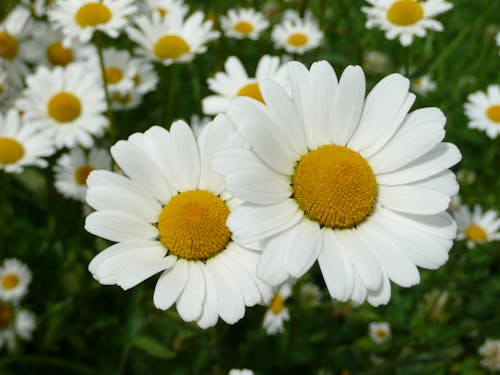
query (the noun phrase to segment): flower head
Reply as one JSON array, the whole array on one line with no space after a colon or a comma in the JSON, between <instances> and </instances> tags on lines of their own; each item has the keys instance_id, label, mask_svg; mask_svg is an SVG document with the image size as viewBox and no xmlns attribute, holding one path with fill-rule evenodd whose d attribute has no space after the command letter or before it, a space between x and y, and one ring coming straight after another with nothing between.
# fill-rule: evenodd
<instances>
[{"instance_id":1,"label":"flower head","mask_svg":"<svg viewBox=\"0 0 500 375\"><path fill-rule=\"evenodd\" d=\"M496 339L492 339L488 338L480 347L478 351L480 355L484 357L480 362L481 366L491 371L500 371L500 340Z\"/></svg>"},{"instance_id":2,"label":"flower head","mask_svg":"<svg viewBox=\"0 0 500 375\"><path fill-rule=\"evenodd\" d=\"M296 11L288 11L283 15L281 23L275 26L272 31L272 38L277 49L278 48L284 48L287 52L292 53L302 54L318 47L321 43L323 39L323 34L319 27L311 12L306 12L305 16L302 19Z\"/></svg>"},{"instance_id":3,"label":"flower head","mask_svg":"<svg viewBox=\"0 0 500 375\"><path fill-rule=\"evenodd\" d=\"M268 335L273 335L278 333L282 333L284 329L284 322L290 320L290 316L289 311L284 302L290 297L291 293L291 285L285 282L278 290L271 301L265 314L263 322L263 327Z\"/></svg>"},{"instance_id":4,"label":"flower head","mask_svg":"<svg viewBox=\"0 0 500 375\"><path fill-rule=\"evenodd\" d=\"M486 92L478 91L469 95L465 104L465 113L469 120L468 127L472 129L478 129L484 131L490 139L495 139L500 133L500 85L489 85Z\"/></svg>"},{"instance_id":5,"label":"flower head","mask_svg":"<svg viewBox=\"0 0 500 375\"><path fill-rule=\"evenodd\" d=\"M391 330L390 325L386 322L373 322L369 324L369 334L371 339L377 344L381 344L389 340L391 336Z\"/></svg>"},{"instance_id":6,"label":"flower head","mask_svg":"<svg viewBox=\"0 0 500 375\"><path fill-rule=\"evenodd\" d=\"M0 300L7 301L17 302L27 293L29 284L30 284L32 275L30 269L23 263L17 259L13 258L5 259L0 269Z\"/></svg>"},{"instance_id":7,"label":"flower head","mask_svg":"<svg viewBox=\"0 0 500 375\"><path fill-rule=\"evenodd\" d=\"M457 222L459 231L458 236L458 240L466 240L468 248L472 248L477 244L481 244L500 239L500 219L496 210L491 209L483 213L481 206L475 205L472 212L467 206L462 206L454 211L454 216Z\"/></svg>"},{"instance_id":8,"label":"flower head","mask_svg":"<svg viewBox=\"0 0 500 375\"><path fill-rule=\"evenodd\" d=\"M252 8L242 8L240 9L229 9L226 16L221 16L221 26L226 36L238 39L243 39L247 38L256 40L262 32L270 25L262 13L256 11Z\"/></svg>"}]
</instances>

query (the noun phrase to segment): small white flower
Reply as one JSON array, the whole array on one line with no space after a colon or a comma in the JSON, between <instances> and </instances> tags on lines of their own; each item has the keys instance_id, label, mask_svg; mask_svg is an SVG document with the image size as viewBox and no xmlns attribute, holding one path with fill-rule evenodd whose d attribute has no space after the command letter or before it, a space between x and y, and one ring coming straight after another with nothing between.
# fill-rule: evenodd
<instances>
[{"instance_id":1,"label":"small white flower","mask_svg":"<svg viewBox=\"0 0 500 375\"><path fill-rule=\"evenodd\" d=\"M87 156L83 150L79 148L75 148L68 153L63 154L58 160L54 168L55 176L55 186L58 192L64 196L84 202L87 190L87 177L93 170L102 169L107 170L111 170L111 157L108 151L101 149L91 149Z\"/></svg>"},{"instance_id":2,"label":"small white flower","mask_svg":"<svg viewBox=\"0 0 500 375\"><path fill-rule=\"evenodd\" d=\"M99 72L89 70L85 64L75 63L64 67L57 67L51 70L41 66L34 74L27 77L27 87L22 97L18 102L18 107L24 111L25 121L41 129L53 139L57 148L72 147L79 145L88 148L94 144L93 136L101 136L109 121L103 114L106 108L104 93L100 80Z\"/></svg>"},{"instance_id":3,"label":"small white flower","mask_svg":"<svg viewBox=\"0 0 500 375\"><path fill-rule=\"evenodd\" d=\"M23 263L17 259L13 258L5 259L3 264L0 268L0 299L7 301L18 302L27 293L29 284L30 284L32 275L30 269Z\"/></svg>"},{"instance_id":4,"label":"small white flower","mask_svg":"<svg viewBox=\"0 0 500 375\"><path fill-rule=\"evenodd\" d=\"M293 53L302 54L318 47L321 43L323 39L323 33L319 28L318 23L308 10L302 19L296 11L286 11L283 16L281 23L275 26L272 31L272 39L276 48L283 48L289 53Z\"/></svg>"},{"instance_id":5,"label":"small white flower","mask_svg":"<svg viewBox=\"0 0 500 375\"><path fill-rule=\"evenodd\" d=\"M23 167L32 165L44 168L48 163L43 158L51 156L54 152L54 147L50 138L26 122L25 118L20 116L19 112L15 109L11 109L4 115L0 113L0 171L4 171L8 173L19 173L23 171Z\"/></svg>"},{"instance_id":6,"label":"small white flower","mask_svg":"<svg viewBox=\"0 0 500 375\"><path fill-rule=\"evenodd\" d=\"M375 343L379 344L383 343L387 341L391 338L391 330L390 325L386 322L373 322L369 324L369 333L370 337Z\"/></svg>"},{"instance_id":7,"label":"small white flower","mask_svg":"<svg viewBox=\"0 0 500 375\"><path fill-rule=\"evenodd\" d=\"M500 340L496 339L492 339L488 338L480 347L478 351L480 355L484 357L480 362L481 366L493 372L500 371Z\"/></svg>"},{"instance_id":8,"label":"small white flower","mask_svg":"<svg viewBox=\"0 0 500 375\"><path fill-rule=\"evenodd\" d=\"M319 288L316 284L308 282L301 285L299 289L298 296L300 303L306 306L315 306L319 304L321 296L321 292Z\"/></svg>"},{"instance_id":9,"label":"small white flower","mask_svg":"<svg viewBox=\"0 0 500 375\"><path fill-rule=\"evenodd\" d=\"M155 12L159 13L160 16L164 17L168 15L174 14L178 14L184 17L188 13L189 9L187 5L185 5L183 0L148 0L140 3L141 9L145 14L149 15Z\"/></svg>"},{"instance_id":10,"label":"small white flower","mask_svg":"<svg viewBox=\"0 0 500 375\"><path fill-rule=\"evenodd\" d=\"M228 374L229 375L254 375L254 373L252 370L246 369L231 369Z\"/></svg>"},{"instance_id":11,"label":"small white flower","mask_svg":"<svg viewBox=\"0 0 500 375\"><path fill-rule=\"evenodd\" d=\"M21 309L9 303L0 300L0 350L4 347L10 352L14 352L17 347L17 338L24 340L30 340L33 332L36 327L35 317L33 313L27 310Z\"/></svg>"},{"instance_id":12,"label":"small white flower","mask_svg":"<svg viewBox=\"0 0 500 375\"><path fill-rule=\"evenodd\" d=\"M133 14L137 11L137 7L133 4L135 0L57 0L53 7L47 14L55 29L61 29L65 37L64 44L68 46L77 40L83 43L89 42L95 31L101 31L112 38L117 38L120 32L128 22L127 17Z\"/></svg>"},{"instance_id":13,"label":"small white flower","mask_svg":"<svg viewBox=\"0 0 500 375\"><path fill-rule=\"evenodd\" d=\"M480 244L498 240L500 239L500 220L498 217L498 212L492 209L489 210L483 213L482 209L479 205L475 205L472 213L467 206L461 206L454 212L454 216L457 223L459 232L457 239L462 240L466 240L468 248L473 248L476 244Z\"/></svg>"},{"instance_id":14,"label":"small white flower","mask_svg":"<svg viewBox=\"0 0 500 375\"><path fill-rule=\"evenodd\" d=\"M206 43L219 37L219 32L212 30L212 21L204 21L204 16L202 12L196 12L186 19L180 14L169 14L163 18L159 13L155 12L152 16L140 16L135 19L136 28L132 27L127 27L127 32L131 40L139 44L140 47L136 49L136 52L149 58L167 65L175 63L186 63L194 59L195 55L206 52Z\"/></svg>"},{"instance_id":15,"label":"small white flower","mask_svg":"<svg viewBox=\"0 0 500 375\"><path fill-rule=\"evenodd\" d=\"M268 335L272 335L284 332L284 322L290 320L290 316L288 308L285 305L285 301L290 297L291 293L291 284L285 283L280 287L278 291L275 295L270 303L268 308L264 316L263 323L263 327Z\"/></svg>"},{"instance_id":16,"label":"small white flower","mask_svg":"<svg viewBox=\"0 0 500 375\"><path fill-rule=\"evenodd\" d=\"M264 103L259 84L268 78L273 79L279 82L283 85L288 86L287 77L287 71L281 63L279 57L264 55L260 59L257 65L256 71L253 77L248 76L245 68L240 60L234 56L230 56L225 63L225 72L217 72L214 77L207 80L208 85L210 90L216 93L203 99L202 104L204 114L214 115L225 111L229 106L233 98L242 96L252 98Z\"/></svg>"},{"instance_id":17,"label":"small white flower","mask_svg":"<svg viewBox=\"0 0 500 375\"><path fill-rule=\"evenodd\" d=\"M389 61L386 54L382 52L378 51L367 51L363 56L363 67L367 72L374 73L384 73L387 69Z\"/></svg>"},{"instance_id":18,"label":"small white flower","mask_svg":"<svg viewBox=\"0 0 500 375\"><path fill-rule=\"evenodd\" d=\"M412 44L414 36L425 37L427 29L439 31L443 31L443 25L438 21L434 19L434 17L453 8L452 4L444 0L429 0L425 1L413 0L366 0L372 7L361 7L362 11L367 14L366 27L369 29L377 27L384 31L386 38L391 40L397 38L404 47Z\"/></svg>"},{"instance_id":19,"label":"small white flower","mask_svg":"<svg viewBox=\"0 0 500 375\"><path fill-rule=\"evenodd\" d=\"M436 87L436 83L432 80L431 76L426 74L416 79L412 82L412 89L417 93L424 96L429 93L435 91Z\"/></svg>"},{"instance_id":20,"label":"small white flower","mask_svg":"<svg viewBox=\"0 0 500 375\"><path fill-rule=\"evenodd\" d=\"M238 39L243 39L248 38L253 40L258 39L259 35L269 26L269 23L262 13L256 11L252 8L242 8L240 9L229 9L226 16L221 16L221 26L226 36Z\"/></svg>"},{"instance_id":21,"label":"small white flower","mask_svg":"<svg viewBox=\"0 0 500 375\"><path fill-rule=\"evenodd\" d=\"M489 85L486 92L478 91L469 95L465 104L465 112L469 120L468 127L472 129L484 130L490 139L495 139L500 133L500 85L494 84L496 85Z\"/></svg>"}]
</instances>

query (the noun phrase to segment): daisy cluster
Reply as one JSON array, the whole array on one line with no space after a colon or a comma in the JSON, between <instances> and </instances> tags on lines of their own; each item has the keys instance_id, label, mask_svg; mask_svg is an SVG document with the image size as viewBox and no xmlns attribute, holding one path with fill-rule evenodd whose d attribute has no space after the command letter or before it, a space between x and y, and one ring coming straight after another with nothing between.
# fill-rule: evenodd
<instances>
[{"instance_id":1,"label":"daisy cluster","mask_svg":"<svg viewBox=\"0 0 500 375\"><path fill-rule=\"evenodd\" d=\"M390 71L390 58L377 49L360 54L364 66L333 63L317 56L310 65L299 61L312 51L334 49L321 15L305 6L293 9L234 7L219 15L199 10L182 0L28 0L20 2L0 24L0 175L6 182L32 181L31 171L43 176L49 206L70 198L83 207L84 222L75 230L83 236L82 225L91 235L82 240L84 252L68 257L67 263L88 261L88 272L98 283L130 290L151 280L147 308L208 330L221 322L236 324L256 305L266 306L259 326L268 335L283 334L297 309L307 311L341 305L332 315L339 320L365 303L376 308L400 297L401 289L420 284L422 270L437 270L445 265L456 240L471 248L500 240L500 219L496 210L461 202L458 181L472 186L475 178L451 171L462 159L462 152L447 138L447 115L433 104L439 90L436 69L428 73L408 64L409 48L419 38L428 38L428 31L445 31L437 16L452 10L453 4L444 0L369 0L357 13L366 19L366 29L380 28L388 40L398 39L404 67ZM17 338L29 339L35 327L34 315L18 306L32 278L27 266L15 259L6 259L0 270L0 346L14 351ZM500 85L491 83L485 91L470 92L463 105L469 128L484 131L489 142L500 134ZM363 320L365 339L382 348L390 346L392 337L402 333L374 313ZM430 321L445 322L449 293L441 287L425 294L419 307ZM499 343L487 342L479 350L484 368L497 368ZM140 337L129 342L163 359L171 355L159 344ZM267 45L253 62L236 48L226 52L224 46ZM175 104L183 97L195 98L186 122ZM231 369L230 374L253 374L251 369ZM216 62L205 56L211 48L217 56ZM211 73L200 78L198 67ZM0 228L0 247L5 242ZM192 88L183 80L192 79Z\"/></svg>"}]
</instances>

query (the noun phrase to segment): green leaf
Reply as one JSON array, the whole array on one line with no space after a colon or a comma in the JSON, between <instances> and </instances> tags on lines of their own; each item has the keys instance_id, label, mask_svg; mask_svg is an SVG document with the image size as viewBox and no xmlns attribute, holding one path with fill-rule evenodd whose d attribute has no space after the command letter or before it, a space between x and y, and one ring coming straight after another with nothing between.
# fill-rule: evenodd
<instances>
[{"instance_id":1,"label":"green leaf","mask_svg":"<svg viewBox=\"0 0 500 375\"><path fill-rule=\"evenodd\" d=\"M169 359L174 357L175 353L167 348L161 343L153 337L141 335L134 338L133 343L134 346L142 350L148 354L154 357L165 359Z\"/></svg>"}]
</instances>

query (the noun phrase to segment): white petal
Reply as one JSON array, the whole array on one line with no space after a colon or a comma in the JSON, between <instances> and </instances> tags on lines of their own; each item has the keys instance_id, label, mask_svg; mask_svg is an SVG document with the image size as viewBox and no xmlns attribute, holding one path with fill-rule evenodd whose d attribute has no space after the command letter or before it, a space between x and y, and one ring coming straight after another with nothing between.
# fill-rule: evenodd
<instances>
[{"instance_id":1,"label":"white petal","mask_svg":"<svg viewBox=\"0 0 500 375\"><path fill-rule=\"evenodd\" d=\"M361 304L366 300L368 291L366 287L360 277L358 272L355 268L353 274L353 290L351 295L350 298L352 300L357 304ZM379 289L374 290L378 292Z\"/></svg>"},{"instance_id":2,"label":"white petal","mask_svg":"<svg viewBox=\"0 0 500 375\"><path fill-rule=\"evenodd\" d=\"M148 255L148 253L143 253L140 259L137 260L122 270L118 277L117 284L125 290L129 289L157 273L173 266L177 259L175 256L169 256L160 258L155 254Z\"/></svg>"},{"instance_id":3,"label":"white petal","mask_svg":"<svg viewBox=\"0 0 500 375\"><path fill-rule=\"evenodd\" d=\"M201 328L205 329L215 325L218 319L218 299L217 290L216 286L215 281L209 269L206 265L200 267L203 274L205 282L206 291L202 309L202 313L200 317L197 321L197 323Z\"/></svg>"},{"instance_id":4,"label":"white petal","mask_svg":"<svg viewBox=\"0 0 500 375\"><path fill-rule=\"evenodd\" d=\"M427 215L436 214L442 212L448 208L450 200L449 196L436 191L410 185L394 186L379 185L378 199L381 205L391 209L397 211L415 214Z\"/></svg>"},{"instance_id":5,"label":"white petal","mask_svg":"<svg viewBox=\"0 0 500 375\"><path fill-rule=\"evenodd\" d=\"M380 211L386 216L394 220L396 220L406 225L425 232L426 233L446 239L455 239L457 231L457 226L453 218L447 211L434 215L418 215L395 212L383 209Z\"/></svg>"},{"instance_id":6,"label":"white petal","mask_svg":"<svg viewBox=\"0 0 500 375\"><path fill-rule=\"evenodd\" d=\"M456 180L455 174L449 170L445 170L445 171L428 178L421 180L411 184L411 185L423 188L437 191L450 197L458 193L459 189L459 186Z\"/></svg>"},{"instance_id":7,"label":"white petal","mask_svg":"<svg viewBox=\"0 0 500 375\"><path fill-rule=\"evenodd\" d=\"M187 261L184 259L178 259L175 265L171 268L163 272L158 281L154 290L153 301L156 307L159 309L165 310L172 306L182 292L187 282L189 275L189 271Z\"/></svg>"},{"instance_id":8,"label":"white petal","mask_svg":"<svg viewBox=\"0 0 500 375\"><path fill-rule=\"evenodd\" d=\"M389 302L391 295L391 287L388 276L384 274L383 279L381 286L378 290L374 291L369 290L367 296L367 301L373 306L385 305Z\"/></svg>"},{"instance_id":9,"label":"white petal","mask_svg":"<svg viewBox=\"0 0 500 375\"><path fill-rule=\"evenodd\" d=\"M177 310L182 319L187 322L193 321L199 318L202 312L202 308L206 290L204 277L200 268L204 267L201 262L189 261L188 260L189 276L185 286L176 303Z\"/></svg>"},{"instance_id":10,"label":"white petal","mask_svg":"<svg viewBox=\"0 0 500 375\"><path fill-rule=\"evenodd\" d=\"M272 237L267 243L264 250L259 259L257 267L257 276L267 284L271 286L276 286L280 285L287 280L290 276L286 270L284 265L285 249L287 232L286 232L279 235Z\"/></svg>"}]
</instances>

